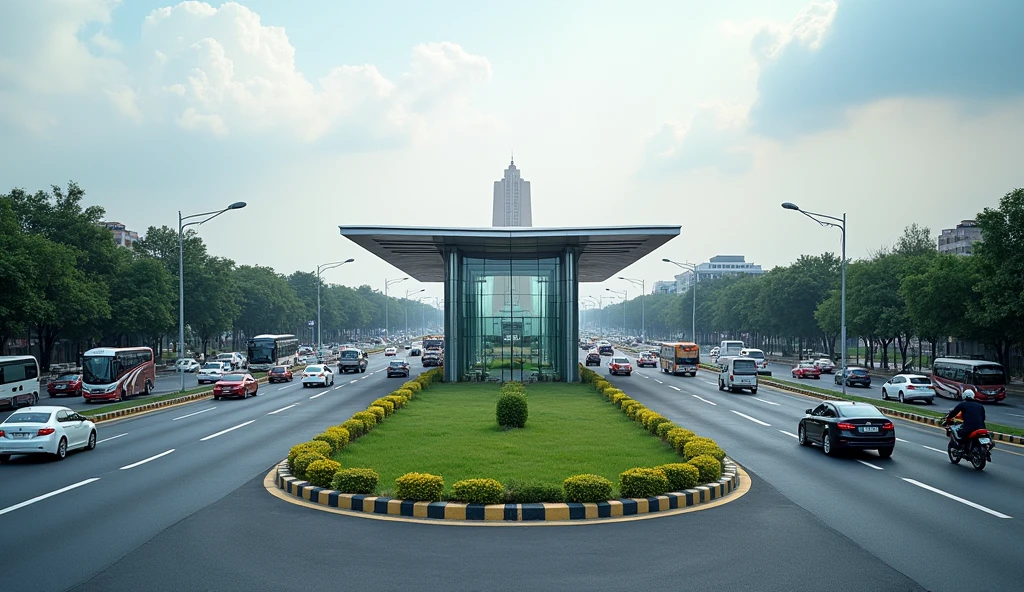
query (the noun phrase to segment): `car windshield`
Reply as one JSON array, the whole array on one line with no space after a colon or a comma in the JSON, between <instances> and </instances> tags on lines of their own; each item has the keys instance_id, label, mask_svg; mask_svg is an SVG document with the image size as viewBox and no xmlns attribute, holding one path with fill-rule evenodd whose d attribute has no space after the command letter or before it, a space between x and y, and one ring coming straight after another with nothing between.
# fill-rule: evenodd
<instances>
[{"instance_id":1,"label":"car windshield","mask_svg":"<svg viewBox=\"0 0 1024 592\"><path fill-rule=\"evenodd\" d=\"M203 369L211 369L222 370L223 368L222 364L218 362L209 362L211 363L206 363L203 367Z\"/></svg>"},{"instance_id":2,"label":"car windshield","mask_svg":"<svg viewBox=\"0 0 1024 592\"><path fill-rule=\"evenodd\" d=\"M116 362L112 356L88 356L83 359L83 370L84 382L91 384L108 384L114 381L116 377Z\"/></svg>"},{"instance_id":3,"label":"car windshield","mask_svg":"<svg viewBox=\"0 0 1024 592\"><path fill-rule=\"evenodd\" d=\"M740 359L733 362L733 370L734 374L756 374L756 365L753 359Z\"/></svg>"},{"instance_id":4,"label":"car windshield","mask_svg":"<svg viewBox=\"0 0 1024 592\"><path fill-rule=\"evenodd\" d=\"M840 416L850 418L884 418L885 416L874 406L865 404L859 405L837 405Z\"/></svg>"},{"instance_id":5,"label":"car windshield","mask_svg":"<svg viewBox=\"0 0 1024 592\"><path fill-rule=\"evenodd\" d=\"M74 374L66 374L64 375L58 376L57 381L76 381L80 379L80 375Z\"/></svg>"},{"instance_id":6,"label":"car windshield","mask_svg":"<svg viewBox=\"0 0 1024 592\"><path fill-rule=\"evenodd\" d=\"M760 360L760 359L764 359L764 353L760 351L751 351L747 353L747 357Z\"/></svg>"},{"instance_id":7,"label":"car windshield","mask_svg":"<svg viewBox=\"0 0 1024 592\"><path fill-rule=\"evenodd\" d=\"M315 373L322 372L324 367L320 366L312 365L314 366L309 366L306 368L306 372L311 373Z\"/></svg>"},{"instance_id":8,"label":"car windshield","mask_svg":"<svg viewBox=\"0 0 1024 592\"><path fill-rule=\"evenodd\" d=\"M49 413L37 412L24 412L22 413L15 413L10 416L3 422L4 424L25 423L45 423L49 421L51 414Z\"/></svg>"},{"instance_id":9,"label":"car windshield","mask_svg":"<svg viewBox=\"0 0 1024 592\"><path fill-rule=\"evenodd\" d=\"M913 384L930 385L930 380L925 377L909 377L909 382Z\"/></svg>"},{"instance_id":10,"label":"car windshield","mask_svg":"<svg viewBox=\"0 0 1024 592\"><path fill-rule=\"evenodd\" d=\"M244 375L240 374L226 374L221 377L221 381L228 382L240 382L244 380Z\"/></svg>"},{"instance_id":11,"label":"car windshield","mask_svg":"<svg viewBox=\"0 0 1024 592\"><path fill-rule=\"evenodd\" d=\"M276 366L271 369L271 373L284 373L288 370L285 367L281 366Z\"/></svg>"},{"instance_id":12,"label":"car windshield","mask_svg":"<svg viewBox=\"0 0 1024 592\"><path fill-rule=\"evenodd\" d=\"M865 376L868 374L867 370L863 369L854 369L849 372L853 375L860 376Z\"/></svg>"},{"instance_id":13,"label":"car windshield","mask_svg":"<svg viewBox=\"0 0 1024 592\"><path fill-rule=\"evenodd\" d=\"M804 362L805 363L800 363L799 366L801 368L814 368L814 366L812 363Z\"/></svg>"},{"instance_id":14,"label":"car windshield","mask_svg":"<svg viewBox=\"0 0 1024 592\"><path fill-rule=\"evenodd\" d=\"M227 353L223 353L218 355L218 359L221 360L230 360L234 357L233 354Z\"/></svg>"},{"instance_id":15,"label":"car windshield","mask_svg":"<svg viewBox=\"0 0 1024 592\"><path fill-rule=\"evenodd\" d=\"M628 359L624 358L614 358L612 362L622 364L626 364L628 363Z\"/></svg>"},{"instance_id":16,"label":"car windshield","mask_svg":"<svg viewBox=\"0 0 1024 592\"><path fill-rule=\"evenodd\" d=\"M406 364L402 361L392 361L389 366L396 367L402 367Z\"/></svg>"},{"instance_id":17,"label":"car windshield","mask_svg":"<svg viewBox=\"0 0 1024 592\"><path fill-rule=\"evenodd\" d=\"M347 350L341 352L340 357L343 359L354 359L358 358L358 352L354 350Z\"/></svg>"}]
</instances>

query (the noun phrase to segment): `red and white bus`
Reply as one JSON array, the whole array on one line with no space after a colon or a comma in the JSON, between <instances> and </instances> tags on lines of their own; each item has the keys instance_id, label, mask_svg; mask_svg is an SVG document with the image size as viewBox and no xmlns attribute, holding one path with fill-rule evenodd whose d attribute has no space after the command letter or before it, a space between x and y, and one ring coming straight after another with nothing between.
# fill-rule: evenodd
<instances>
[{"instance_id":1,"label":"red and white bus","mask_svg":"<svg viewBox=\"0 0 1024 592\"><path fill-rule=\"evenodd\" d=\"M84 353L82 361L83 387L83 397L87 402L98 401L118 401L140 394L148 395L152 393L155 383L155 368L153 350L148 347L131 347L127 348L95 348Z\"/></svg>"},{"instance_id":2,"label":"red and white bus","mask_svg":"<svg viewBox=\"0 0 1024 592\"><path fill-rule=\"evenodd\" d=\"M1004 400L1006 396L1006 374L1004 368L998 363L989 361L951 358L938 358L933 363L931 381L937 395L957 400L961 400L963 391L967 389L974 390L978 402L996 402Z\"/></svg>"}]
</instances>

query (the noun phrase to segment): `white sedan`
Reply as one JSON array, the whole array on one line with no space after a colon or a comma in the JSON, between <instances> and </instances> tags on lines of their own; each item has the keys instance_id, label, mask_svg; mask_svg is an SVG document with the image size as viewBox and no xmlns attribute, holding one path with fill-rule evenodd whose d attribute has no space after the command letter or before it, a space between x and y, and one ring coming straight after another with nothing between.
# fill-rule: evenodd
<instances>
[{"instance_id":1,"label":"white sedan","mask_svg":"<svg viewBox=\"0 0 1024 592\"><path fill-rule=\"evenodd\" d=\"M387 356L396 356L397 354L397 348L393 347L387 347L384 351L384 355Z\"/></svg>"},{"instance_id":2,"label":"white sedan","mask_svg":"<svg viewBox=\"0 0 1024 592\"><path fill-rule=\"evenodd\" d=\"M47 454L53 455L59 460L65 458L69 450L82 448L88 450L94 449L97 441L96 424L67 407L51 406L33 406L16 410L0 424L0 463L7 463L12 455Z\"/></svg>"},{"instance_id":3,"label":"white sedan","mask_svg":"<svg viewBox=\"0 0 1024 592\"><path fill-rule=\"evenodd\" d=\"M334 374L330 367L325 365L311 365L305 367L302 374L301 381L303 387L321 385L325 387L334 385Z\"/></svg>"},{"instance_id":4,"label":"white sedan","mask_svg":"<svg viewBox=\"0 0 1024 592\"><path fill-rule=\"evenodd\" d=\"M199 370L200 364L194 359L183 358L176 360L174 368L176 372L182 371L189 373L195 372Z\"/></svg>"}]
</instances>

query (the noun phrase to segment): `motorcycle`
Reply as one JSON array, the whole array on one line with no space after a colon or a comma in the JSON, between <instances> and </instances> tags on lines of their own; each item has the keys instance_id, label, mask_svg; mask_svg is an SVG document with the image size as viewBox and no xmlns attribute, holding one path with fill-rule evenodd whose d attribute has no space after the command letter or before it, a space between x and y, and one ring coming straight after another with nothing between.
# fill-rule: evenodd
<instances>
[{"instance_id":1,"label":"motorcycle","mask_svg":"<svg viewBox=\"0 0 1024 592\"><path fill-rule=\"evenodd\" d=\"M988 462L991 462L991 451L995 446L987 429L974 430L971 434L966 435L962 446L957 444L952 427L953 423L947 421L942 424L946 429L946 434L948 439L947 452L951 464L958 464L962 458L968 458L976 470L983 470Z\"/></svg>"}]
</instances>

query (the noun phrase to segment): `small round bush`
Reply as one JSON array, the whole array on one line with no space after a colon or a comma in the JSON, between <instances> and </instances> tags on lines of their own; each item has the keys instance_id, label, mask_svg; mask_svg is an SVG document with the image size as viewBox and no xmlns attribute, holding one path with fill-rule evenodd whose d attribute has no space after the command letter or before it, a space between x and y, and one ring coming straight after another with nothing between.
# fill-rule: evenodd
<instances>
[{"instance_id":1,"label":"small round bush","mask_svg":"<svg viewBox=\"0 0 1024 592\"><path fill-rule=\"evenodd\" d=\"M622 409L626 414L626 415L632 419L636 419L637 414L647 409L642 404L635 400L631 400L623 404Z\"/></svg>"},{"instance_id":2,"label":"small round bush","mask_svg":"<svg viewBox=\"0 0 1024 592\"><path fill-rule=\"evenodd\" d=\"M370 405L380 407L385 411L385 417L393 414L395 409L394 403L383 398L375 400Z\"/></svg>"},{"instance_id":3,"label":"small round bush","mask_svg":"<svg viewBox=\"0 0 1024 592\"><path fill-rule=\"evenodd\" d=\"M655 414L654 416L648 418L646 425L648 431L657 436L657 430L659 426L665 423L670 423L669 419L659 414Z\"/></svg>"},{"instance_id":4,"label":"small round bush","mask_svg":"<svg viewBox=\"0 0 1024 592\"><path fill-rule=\"evenodd\" d=\"M357 438L365 433L365 425L361 420L351 419L342 423L340 427L346 429L349 433L351 438Z\"/></svg>"},{"instance_id":5,"label":"small round bush","mask_svg":"<svg viewBox=\"0 0 1024 592\"><path fill-rule=\"evenodd\" d=\"M415 392L411 389L407 388L403 387L398 389L391 393L392 396L402 397L407 401L413 398ZM416 382L411 384L417 384Z\"/></svg>"},{"instance_id":6,"label":"small round bush","mask_svg":"<svg viewBox=\"0 0 1024 592\"><path fill-rule=\"evenodd\" d=\"M441 500L444 487L443 477L424 473L417 473L413 472L404 475L396 479L396 497L400 499L418 501L436 502Z\"/></svg>"},{"instance_id":7,"label":"small round bush","mask_svg":"<svg viewBox=\"0 0 1024 592\"><path fill-rule=\"evenodd\" d=\"M327 457L317 452L306 451L299 454L291 465L291 471L292 475L300 479L306 479L306 470L311 463L318 460L327 460Z\"/></svg>"},{"instance_id":8,"label":"small round bush","mask_svg":"<svg viewBox=\"0 0 1024 592\"><path fill-rule=\"evenodd\" d=\"M324 441L331 445L331 455L336 454L341 451L343 447L347 444L347 437L343 437L338 431L326 431L312 438L315 441Z\"/></svg>"},{"instance_id":9,"label":"small round bush","mask_svg":"<svg viewBox=\"0 0 1024 592\"><path fill-rule=\"evenodd\" d=\"M665 474L669 482L670 491L680 491L694 487L699 484L699 470L693 465L682 463L670 463L659 467Z\"/></svg>"},{"instance_id":10,"label":"small round bush","mask_svg":"<svg viewBox=\"0 0 1024 592\"><path fill-rule=\"evenodd\" d=\"M564 501L562 486L535 481L511 479L505 485L505 503L523 504L528 503L559 503Z\"/></svg>"},{"instance_id":11,"label":"small round bush","mask_svg":"<svg viewBox=\"0 0 1024 592\"><path fill-rule=\"evenodd\" d=\"M645 407L634 411L634 420L636 421L646 429L648 422L650 418L657 414L656 412Z\"/></svg>"},{"instance_id":12,"label":"small round bush","mask_svg":"<svg viewBox=\"0 0 1024 592\"><path fill-rule=\"evenodd\" d=\"M670 430L678 428L675 424L670 421L659 423L656 428L656 435L663 439L667 439L667 435Z\"/></svg>"},{"instance_id":13,"label":"small round bush","mask_svg":"<svg viewBox=\"0 0 1024 592\"><path fill-rule=\"evenodd\" d=\"M663 494L669 490L670 485L665 473L660 468L633 468L620 473L619 480L620 496L628 498L645 498L658 496Z\"/></svg>"},{"instance_id":14,"label":"small round bush","mask_svg":"<svg viewBox=\"0 0 1024 592\"><path fill-rule=\"evenodd\" d=\"M405 406L408 400L408 398L399 395L392 394L383 398L392 403L395 410L397 410Z\"/></svg>"},{"instance_id":15,"label":"small round bush","mask_svg":"<svg viewBox=\"0 0 1024 592\"><path fill-rule=\"evenodd\" d=\"M452 485L451 499L472 504L497 504L502 503L504 496L504 489L501 483L496 480L487 478L477 478L458 481Z\"/></svg>"},{"instance_id":16,"label":"small round bush","mask_svg":"<svg viewBox=\"0 0 1024 592\"><path fill-rule=\"evenodd\" d=\"M400 389L405 389L410 390L414 394L419 392L424 387L421 383L414 381L409 381L402 384Z\"/></svg>"},{"instance_id":17,"label":"small round bush","mask_svg":"<svg viewBox=\"0 0 1024 592\"><path fill-rule=\"evenodd\" d=\"M707 455L701 455L693 458L688 461L689 464L697 468L699 472L699 481L703 484L714 482L721 478L722 469L722 465L715 457Z\"/></svg>"},{"instance_id":18,"label":"small round bush","mask_svg":"<svg viewBox=\"0 0 1024 592\"><path fill-rule=\"evenodd\" d=\"M329 457L332 453L331 443L313 440L296 445L292 447L287 458L289 467L292 467L297 456L306 452L315 452L325 457ZM296 474L292 470L292 475Z\"/></svg>"},{"instance_id":19,"label":"small round bush","mask_svg":"<svg viewBox=\"0 0 1024 592\"><path fill-rule=\"evenodd\" d=\"M517 381L504 382L501 388L501 392L514 392L521 393L525 395L526 391L525 387L521 382Z\"/></svg>"},{"instance_id":20,"label":"small round bush","mask_svg":"<svg viewBox=\"0 0 1024 592\"><path fill-rule=\"evenodd\" d=\"M499 397L496 406L496 417L498 425L505 429L516 428L524 428L528 417L528 405L526 395L516 392L503 392Z\"/></svg>"},{"instance_id":21,"label":"small round bush","mask_svg":"<svg viewBox=\"0 0 1024 592\"><path fill-rule=\"evenodd\" d=\"M684 445L683 452L684 459L688 461L693 458L704 455L712 456L720 462L725 456L725 452L718 446L713 441L701 439L692 439Z\"/></svg>"},{"instance_id":22,"label":"small round bush","mask_svg":"<svg viewBox=\"0 0 1024 592\"><path fill-rule=\"evenodd\" d=\"M351 419L362 422L364 426L364 434L372 429L378 423L376 414L366 411L362 411L353 414Z\"/></svg>"},{"instance_id":23,"label":"small round bush","mask_svg":"<svg viewBox=\"0 0 1024 592\"><path fill-rule=\"evenodd\" d=\"M594 503L610 500L612 493L613 483L602 476L591 474L582 474L569 477L563 481L563 490L565 502Z\"/></svg>"},{"instance_id":24,"label":"small round bush","mask_svg":"<svg viewBox=\"0 0 1024 592\"><path fill-rule=\"evenodd\" d=\"M313 460L306 469L305 474L305 479L315 486L325 488L330 487L335 473L341 470L341 464L336 461L328 459Z\"/></svg>"},{"instance_id":25,"label":"small round bush","mask_svg":"<svg viewBox=\"0 0 1024 592\"><path fill-rule=\"evenodd\" d=\"M367 408L367 412L374 414L376 416L376 420L378 424L382 423L387 414L384 408L374 405L372 405Z\"/></svg>"},{"instance_id":26,"label":"small round bush","mask_svg":"<svg viewBox=\"0 0 1024 592\"><path fill-rule=\"evenodd\" d=\"M339 470L335 473L331 482L331 488L343 493L360 494L371 494L375 493L379 480L379 475L371 469L367 468L351 468Z\"/></svg>"},{"instance_id":27,"label":"small round bush","mask_svg":"<svg viewBox=\"0 0 1024 592\"><path fill-rule=\"evenodd\" d=\"M684 445L696 436L693 431L683 428L676 428L669 431L666 435L666 439L673 447L677 453L682 454Z\"/></svg>"}]
</instances>

